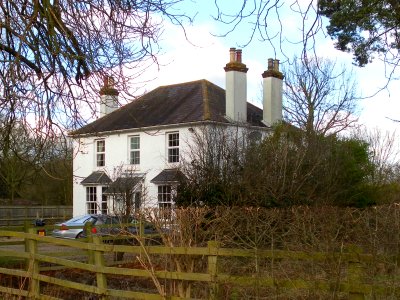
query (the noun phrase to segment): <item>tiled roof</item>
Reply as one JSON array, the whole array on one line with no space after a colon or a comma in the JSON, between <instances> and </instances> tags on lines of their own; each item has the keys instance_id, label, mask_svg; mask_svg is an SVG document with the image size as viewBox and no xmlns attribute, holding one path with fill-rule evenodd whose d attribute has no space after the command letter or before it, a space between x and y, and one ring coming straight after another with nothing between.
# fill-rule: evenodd
<instances>
[{"instance_id":1,"label":"tiled roof","mask_svg":"<svg viewBox=\"0 0 400 300\"><path fill-rule=\"evenodd\" d=\"M92 173L89 176L82 180L81 184L84 185L95 185L100 184L102 185L107 184L111 182L111 180L105 172L101 171L96 171Z\"/></svg>"},{"instance_id":2,"label":"tiled roof","mask_svg":"<svg viewBox=\"0 0 400 300\"><path fill-rule=\"evenodd\" d=\"M214 84L206 80L196 81L159 87L115 111L71 133L72 135L83 134L93 134L110 131L139 128L163 125L178 124L208 120L220 122L230 122L225 116L225 90ZM247 103L247 120L249 124L257 126L265 126L262 122L262 110L254 105Z\"/></svg>"},{"instance_id":3,"label":"tiled roof","mask_svg":"<svg viewBox=\"0 0 400 300\"><path fill-rule=\"evenodd\" d=\"M161 172L150 181L153 183L157 183L155 184L162 183L166 183L177 182L184 177L183 173L177 169L165 169Z\"/></svg>"},{"instance_id":4,"label":"tiled roof","mask_svg":"<svg viewBox=\"0 0 400 300\"><path fill-rule=\"evenodd\" d=\"M120 177L110 184L105 194L109 194L122 193L126 192L128 190L133 190L134 187L143 180L143 176L133 176L129 177Z\"/></svg>"}]
</instances>

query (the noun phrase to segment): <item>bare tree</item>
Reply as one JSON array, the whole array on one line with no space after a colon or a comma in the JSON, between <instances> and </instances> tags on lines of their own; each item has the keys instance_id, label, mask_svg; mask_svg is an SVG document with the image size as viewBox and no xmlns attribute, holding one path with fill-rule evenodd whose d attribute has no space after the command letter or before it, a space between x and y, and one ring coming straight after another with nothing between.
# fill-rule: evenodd
<instances>
[{"instance_id":1,"label":"bare tree","mask_svg":"<svg viewBox=\"0 0 400 300\"><path fill-rule=\"evenodd\" d=\"M40 204L45 205L55 204L72 205L72 190L73 178L72 157L73 153L72 148L72 141L61 134L60 135L44 142L40 141L39 146L43 145L43 149L39 149L38 152L41 152L40 159L35 162L34 166L37 170L37 173L34 179L31 183L25 182L22 192L25 199L28 199Z\"/></svg>"},{"instance_id":2,"label":"bare tree","mask_svg":"<svg viewBox=\"0 0 400 300\"><path fill-rule=\"evenodd\" d=\"M194 128L191 138L188 142L188 149L183 157L181 166L182 171L185 175L178 190L176 203L183 206L190 205L232 205L240 195L237 194L238 190L238 185L241 180L241 170L244 163L247 133L246 129L240 127L217 124L212 125L208 124L200 127Z\"/></svg>"},{"instance_id":3,"label":"bare tree","mask_svg":"<svg viewBox=\"0 0 400 300\"><path fill-rule=\"evenodd\" d=\"M355 125L357 119L355 115L356 112L357 96L356 84L351 73L343 66L338 69L336 63L328 59L314 57L312 58L294 59L293 65L285 71L285 85L284 94L285 98L284 111L286 120L290 123L304 130L308 133L316 133L324 135L331 134L335 134Z\"/></svg>"},{"instance_id":4,"label":"bare tree","mask_svg":"<svg viewBox=\"0 0 400 300\"><path fill-rule=\"evenodd\" d=\"M281 0L268 1L258 0L253 1L245 0L227 4L220 0L215 0L216 11L213 18L226 26L220 35L225 36L235 31L239 28L244 28L249 34L241 37L240 44L245 46L256 40L266 42L277 52L288 58L287 51L295 45L300 46L301 56L306 57L309 51L316 51L316 47L319 41L329 36L335 41L334 47L340 51L352 53L354 64L362 67L376 59L385 63L385 75L388 80L396 79L395 72L399 65L400 53L399 32L400 24L399 20L400 8L398 1L390 1L386 0L378 1L330 0L293 0L289 1ZM286 22L289 18L291 22Z\"/></svg>"},{"instance_id":5,"label":"bare tree","mask_svg":"<svg viewBox=\"0 0 400 300\"><path fill-rule=\"evenodd\" d=\"M41 161L43 152L39 149L42 144L40 137L34 137L34 131L20 123L15 122L11 124L0 121L0 135L5 136L0 142L0 176L7 187L9 200L12 204L14 200L20 194L24 185L32 182L38 171L38 163Z\"/></svg>"},{"instance_id":6,"label":"bare tree","mask_svg":"<svg viewBox=\"0 0 400 300\"><path fill-rule=\"evenodd\" d=\"M288 60L292 54L287 51L292 51L294 45L297 48L300 56L305 56L308 51L313 51L317 45L317 36L322 33L324 36L324 21L321 17L318 10L318 1L314 0L303 1L299 0L286 1L282 0L266 1L259 0L253 1L243 0L227 4L220 0L215 0L216 11L213 15L215 20L225 25L218 36L226 36L233 33L240 28L246 30L249 35L241 36L237 43L242 47L245 47L256 40L267 43L275 55ZM286 26L285 21L287 19L294 22L295 26Z\"/></svg>"},{"instance_id":7,"label":"bare tree","mask_svg":"<svg viewBox=\"0 0 400 300\"><path fill-rule=\"evenodd\" d=\"M215 222L215 208L206 207L198 208L189 207L185 208L174 209L174 217L169 219L165 219L162 211L158 209L146 209L142 211L144 219L149 220L156 228L161 238L163 244L168 247L202 247L206 246L208 241L214 240L216 231L213 225ZM173 271L182 272L188 272L192 273L202 270L204 266L203 258L199 257L171 254L170 258L165 261L165 268ZM165 284L164 292L171 295L177 295L183 298L191 298L191 294L194 286L192 282L176 279L174 279L172 284ZM152 263L149 259L146 263Z\"/></svg>"},{"instance_id":8,"label":"bare tree","mask_svg":"<svg viewBox=\"0 0 400 300\"><path fill-rule=\"evenodd\" d=\"M274 132L265 133L263 139L260 131L250 131L244 127L228 127L221 125L197 127L192 134L192 141L189 146L181 167L185 177L180 186L176 200L177 206L259 206L268 207L283 206L313 202L320 194L314 191L319 184L312 181L315 175L323 166L325 157L319 155L319 148L315 149L304 142L304 133L290 126L283 125L276 127ZM259 138L254 139L255 133L259 134ZM314 154L309 155L311 147Z\"/></svg>"},{"instance_id":9,"label":"bare tree","mask_svg":"<svg viewBox=\"0 0 400 300\"><path fill-rule=\"evenodd\" d=\"M102 213L112 213L126 220L128 217L139 213L142 208L145 204L146 194L146 189L144 185L144 174L138 175L135 169L128 169L122 165L115 168L112 178L113 180L109 185L105 194L108 199L107 203L112 205L106 209L102 209Z\"/></svg>"},{"instance_id":10,"label":"bare tree","mask_svg":"<svg viewBox=\"0 0 400 300\"><path fill-rule=\"evenodd\" d=\"M373 186L369 185L368 179L373 169L366 142L359 138L345 138L334 135L308 134L304 131L284 123L259 140L252 140L253 134L249 133L245 127L233 131L233 127L217 126L213 127L197 128L193 133L193 141L189 147L181 168L186 177L179 186L176 202L177 206L244 206L267 207L284 207L296 205L354 205L365 206L374 203Z\"/></svg>"},{"instance_id":11,"label":"bare tree","mask_svg":"<svg viewBox=\"0 0 400 300\"><path fill-rule=\"evenodd\" d=\"M93 117L97 109L98 92L105 75L114 77L115 86L120 92L121 103L128 96L133 97L134 84L143 84L143 79L137 79L149 66L157 62L157 56L160 49L158 43L162 33L164 19L184 28L184 22L192 20L174 8L181 0L149 0L131 1L95 0L82 1L66 0L35 1L15 0L5 0L0 3L0 126L0 139L4 141L3 156L3 163L11 158L8 142L20 138L12 135L14 127L32 128L31 133L35 134L35 151L27 152L24 159L29 161L38 160L39 151L45 150L47 144L58 143L57 138L60 134L64 134L66 129L71 130L79 127ZM41 169L50 175L49 167L42 164ZM6 171L8 177L13 173ZM21 172L28 170L22 167Z\"/></svg>"},{"instance_id":12,"label":"bare tree","mask_svg":"<svg viewBox=\"0 0 400 300\"><path fill-rule=\"evenodd\" d=\"M63 0L43 1L5 0L0 5L1 32L0 39L0 114L9 120L34 121L36 126L45 132L58 126L73 128L84 122L81 113L83 109L95 111L95 99L104 74L113 76L119 90L128 92L133 79L138 77L152 63L157 62L158 42L162 32L163 19L169 19L172 23L182 26L185 19L191 20L173 8L180 0L149 0L131 1L91 0L85 1Z\"/></svg>"},{"instance_id":13,"label":"bare tree","mask_svg":"<svg viewBox=\"0 0 400 300\"><path fill-rule=\"evenodd\" d=\"M358 130L354 134L364 139L368 144L368 148L371 161L373 164L373 169L369 177L369 182L374 188L377 198L377 203L382 204L393 203L397 203L399 199L400 184L399 159L398 134L395 132L383 132L375 128L371 130L363 129Z\"/></svg>"},{"instance_id":14,"label":"bare tree","mask_svg":"<svg viewBox=\"0 0 400 300\"><path fill-rule=\"evenodd\" d=\"M369 130L364 129L357 132L354 134L361 136L368 143L369 147L369 152L373 163L375 167L371 178L371 182L375 184L379 185L391 182L393 178L394 169L399 157L398 140L396 132L383 132L376 128L375 129Z\"/></svg>"}]
</instances>

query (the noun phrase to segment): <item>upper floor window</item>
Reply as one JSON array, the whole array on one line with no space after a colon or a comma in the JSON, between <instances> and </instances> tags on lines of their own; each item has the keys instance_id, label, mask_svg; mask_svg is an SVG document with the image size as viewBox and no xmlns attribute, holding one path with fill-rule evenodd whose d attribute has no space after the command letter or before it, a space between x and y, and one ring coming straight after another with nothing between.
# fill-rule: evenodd
<instances>
[{"instance_id":1,"label":"upper floor window","mask_svg":"<svg viewBox=\"0 0 400 300\"><path fill-rule=\"evenodd\" d=\"M130 137L130 164L136 165L140 164L140 136L134 136Z\"/></svg>"},{"instance_id":2,"label":"upper floor window","mask_svg":"<svg viewBox=\"0 0 400 300\"><path fill-rule=\"evenodd\" d=\"M259 144L262 140L262 136L261 132L257 131L253 131L251 132L250 132L248 136L248 141L249 139L250 144Z\"/></svg>"},{"instance_id":3,"label":"upper floor window","mask_svg":"<svg viewBox=\"0 0 400 300\"><path fill-rule=\"evenodd\" d=\"M99 167L105 166L105 140L97 140L96 143L96 165Z\"/></svg>"},{"instance_id":4,"label":"upper floor window","mask_svg":"<svg viewBox=\"0 0 400 300\"><path fill-rule=\"evenodd\" d=\"M168 145L167 149L168 157L168 162L170 163L174 163L179 162L179 132L176 132L172 133L168 133L167 138L168 136Z\"/></svg>"}]
</instances>

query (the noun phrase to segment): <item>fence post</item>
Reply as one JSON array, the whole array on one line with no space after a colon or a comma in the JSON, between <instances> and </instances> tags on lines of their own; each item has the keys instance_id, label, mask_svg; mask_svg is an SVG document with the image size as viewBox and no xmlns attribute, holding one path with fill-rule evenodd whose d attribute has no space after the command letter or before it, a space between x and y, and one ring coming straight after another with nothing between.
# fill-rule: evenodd
<instances>
[{"instance_id":1,"label":"fence post","mask_svg":"<svg viewBox=\"0 0 400 300\"><path fill-rule=\"evenodd\" d=\"M27 270L31 277L30 276L29 287L29 298L36 299L40 299L40 282L37 278L39 273L39 264L35 256L37 253L37 241L33 239L27 238L25 238L25 242L26 250L30 255L29 261L27 265ZM36 233L34 228L28 228L26 232L32 234Z\"/></svg>"},{"instance_id":2,"label":"fence post","mask_svg":"<svg viewBox=\"0 0 400 300\"><path fill-rule=\"evenodd\" d=\"M87 222L84 227L83 229L85 233L87 238L87 242L89 243L93 243L93 239L92 228L93 226L91 222ZM90 264L94 264L95 261L94 256L94 251L92 250L88 250L88 263Z\"/></svg>"},{"instance_id":3,"label":"fence post","mask_svg":"<svg viewBox=\"0 0 400 300\"><path fill-rule=\"evenodd\" d=\"M24 222L24 227L23 231L26 233L29 233L30 231L30 225L28 221L26 219ZM29 252L29 247L28 243L29 239L28 240L25 236L24 241L25 252ZM28 259L26 259L26 267L30 266L29 265L30 260Z\"/></svg>"},{"instance_id":4,"label":"fence post","mask_svg":"<svg viewBox=\"0 0 400 300\"><path fill-rule=\"evenodd\" d=\"M209 241L208 244L209 253L208 258L208 272L210 276L211 279L209 287L209 298L210 300L219 299L219 291L217 275L218 273L217 261L218 255L219 242L215 241Z\"/></svg>"},{"instance_id":5,"label":"fence post","mask_svg":"<svg viewBox=\"0 0 400 300\"><path fill-rule=\"evenodd\" d=\"M362 251L359 247L355 246L350 246L347 251L354 255L349 259L348 264L348 273L347 277L349 285L357 285L362 283L362 279L363 269L359 256L362 252ZM354 291L350 290L349 295L349 300L365 300L365 294L359 291Z\"/></svg>"},{"instance_id":6,"label":"fence post","mask_svg":"<svg viewBox=\"0 0 400 300\"><path fill-rule=\"evenodd\" d=\"M6 208L7 210L7 226L10 226L10 222L12 215L11 217L11 212L12 210L8 208Z\"/></svg>"},{"instance_id":7,"label":"fence post","mask_svg":"<svg viewBox=\"0 0 400 300\"><path fill-rule=\"evenodd\" d=\"M139 238L140 242L139 242L142 247L140 247L139 257L142 261L143 259L144 254L143 251L143 247L145 247L146 239L144 237L144 232L145 227L144 220L142 216L140 216L139 221Z\"/></svg>"},{"instance_id":8,"label":"fence post","mask_svg":"<svg viewBox=\"0 0 400 300\"><path fill-rule=\"evenodd\" d=\"M107 278L105 274L100 271L105 267L104 256L102 251L98 250L97 251L97 247L95 251L94 249L94 264L97 268L96 272L96 276L97 286L101 292L100 296L102 300L108 299L107 298ZM92 238L94 245L98 246L102 244L102 242L100 237L95 235L96 236L92 236Z\"/></svg>"}]
</instances>

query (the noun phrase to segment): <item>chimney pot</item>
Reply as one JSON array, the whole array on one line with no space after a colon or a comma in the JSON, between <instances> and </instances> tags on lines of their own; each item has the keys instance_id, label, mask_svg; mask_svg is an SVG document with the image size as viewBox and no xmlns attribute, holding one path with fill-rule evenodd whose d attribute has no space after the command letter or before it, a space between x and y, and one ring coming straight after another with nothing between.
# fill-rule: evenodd
<instances>
[{"instance_id":1,"label":"chimney pot","mask_svg":"<svg viewBox=\"0 0 400 300\"><path fill-rule=\"evenodd\" d=\"M271 57L269 60L268 58L268 70L273 70L274 66L274 61Z\"/></svg>"},{"instance_id":2,"label":"chimney pot","mask_svg":"<svg viewBox=\"0 0 400 300\"><path fill-rule=\"evenodd\" d=\"M105 75L103 78L104 87L108 88L109 87L114 87L114 78L111 76Z\"/></svg>"},{"instance_id":3,"label":"chimney pot","mask_svg":"<svg viewBox=\"0 0 400 300\"><path fill-rule=\"evenodd\" d=\"M274 62L274 70L279 72L279 62L281 62L277 59L275 59Z\"/></svg>"},{"instance_id":4,"label":"chimney pot","mask_svg":"<svg viewBox=\"0 0 400 300\"><path fill-rule=\"evenodd\" d=\"M237 50L236 51L236 61L240 63L242 62L242 51L243 50L239 49Z\"/></svg>"},{"instance_id":5,"label":"chimney pot","mask_svg":"<svg viewBox=\"0 0 400 300\"><path fill-rule=\"evenodd\" d=\"M236 48L230 48L230 62L234 62L236 61L236 57L235 52L236 54Z\"/></svg>"}]
</instances>

